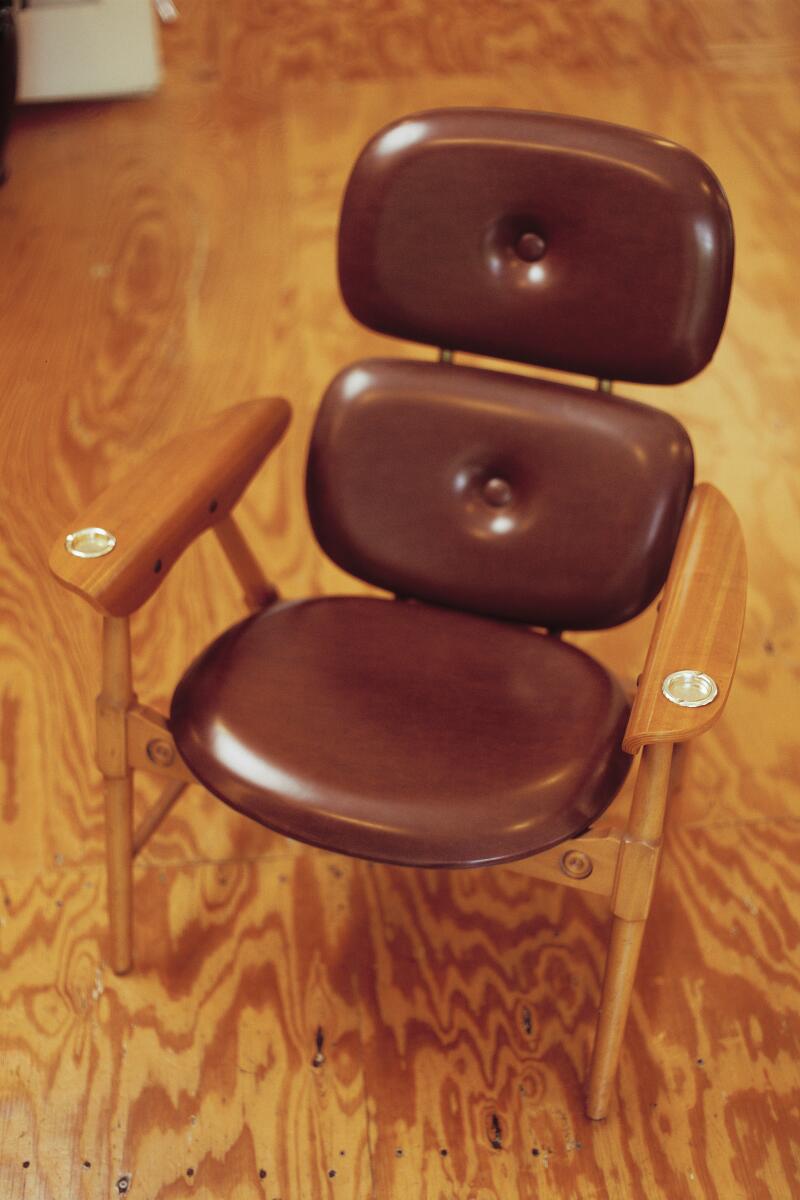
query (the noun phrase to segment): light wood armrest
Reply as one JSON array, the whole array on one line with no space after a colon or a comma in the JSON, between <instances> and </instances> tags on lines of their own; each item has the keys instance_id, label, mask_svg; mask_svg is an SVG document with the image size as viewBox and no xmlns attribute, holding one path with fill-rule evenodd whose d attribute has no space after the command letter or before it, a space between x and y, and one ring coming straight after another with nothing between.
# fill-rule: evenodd
<instances>
[{"instance_id":1,"label":"light wood armrest","mask_svg":"<svg viewBox=\"0 0 800 1200\"><path fill-rule=\"evenodd\" d=\"M643 671L623 742L623 749L632 754L645 744L664 741L677 742L687 740L709 729L720 716L727 699L736 664L745 614L747 571L745 547L738 518L725 497L710 484L700 484L692 493L666 585ZM691 669L707 673L717 683L718 695L712 703L699 708L683 708L669 701L662 693L662 682L672 671Z\"/></svg>"},{"instance_id":2,"label":"light wood armrest","mask_svg":"<svg viewBox=\"0 0 800 1200\"><path fill-rule=\"evenodd\" d=\"M82 596L106 616L122 617L134 612L151 596L179 556L200 533L226 517L267 455L282 437L291 416L287 401L273 398L248 401L222 412L208 425L173 439L121 480L105 490L61 532L49 558L50 569L63 585ZM68 552L64 543L69 532L97 526L114 534L117 543L111 552L99 558L78 558Z\"/></svg>"}]
</instances>

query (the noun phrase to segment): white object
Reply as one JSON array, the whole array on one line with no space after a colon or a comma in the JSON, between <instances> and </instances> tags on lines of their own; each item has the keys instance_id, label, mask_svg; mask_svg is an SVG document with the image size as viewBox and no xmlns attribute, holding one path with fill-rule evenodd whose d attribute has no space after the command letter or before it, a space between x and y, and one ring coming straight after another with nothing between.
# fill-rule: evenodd
<instances>
[{"instance_id":1,"label":"white object","mask_svg":"<svg viewBox=\"0 0 800 1200\"><path fill-rule=\"evenodd\" d=\"M158 86L161 76L155 14L150 0L97 0L87 3L82 0L31 0L30 5L15 12L19 44L19 76L17 97L20 102L115 96L151 92Z\"/></svg>"}]
</instances>

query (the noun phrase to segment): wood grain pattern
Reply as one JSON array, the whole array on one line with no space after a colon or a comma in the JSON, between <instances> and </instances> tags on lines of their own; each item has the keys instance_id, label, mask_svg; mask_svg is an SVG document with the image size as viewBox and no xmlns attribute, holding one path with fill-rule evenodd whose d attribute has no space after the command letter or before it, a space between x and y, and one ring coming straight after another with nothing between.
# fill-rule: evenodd
<instances>
[{"instance_id":1,"label":"wood grain pattern","mask_svg":"<svg viewBox=\"0 0 800 1200\"><path fill-rule=\"evenodd\" d=\"M227 409L210 423L171 440L91 501L87 508L70 518L69 524L56 539L48 564L59 582L88 601L98 612L111 617L129 616L151 597L176 561L200 533L226 520L248 483L284 433L291 413L287 402L277 399L252 400ZM95 527L111 533L115 540L108 552L96 557L76 557L67 542L74 533ZM224 525L221 540L225 552L236 535L236 525ZM245 552L238 543L234 560L238 566Z\"/></svg>"},{"instance_id":2,"label":"wood grain pattern","mask_svg":"<svg viewBox=\"0 0 800 1200\"><path fill-rule=\"evenodd\" d=\"M787 1200L799 1193L798 987L800 483L796 405L800 336L794 265L800 257L800 170L796 153L800 20L794 0L746 4L593 0L579 7L544 3L344 4L185 0L177 25L164 31L166 85L150 100L56 107L19 113L9 152L11 180L0 192L3 273L0 432L0 815L0 1194L6 1200L114 1196L128 1171L133 1197L373 1197L377 1200L532 1197ZM737 226L737 267L729 321L714 363L698 379L674 389L620 389L672 412L690 429L701 477L719 485L741 518L750 566L748 609L736 682L721 722L689 752L648 924L621 1062L616 1117L595 1127L580 1112L608 928L606 902L504 871L429 875L339 861L280 840L191 786L137 861L133 886L142 970L115 980L106 961L101 785L91 761L100 636L95 614L60 591L45 569L48 546L68 517L173 435L252 395L286 395L296 408L293 426L236 513L266 572L286 596L360 588L315 550L303 508L302 481L308 432L319 395L339 367L391 344L355 326L337 298L334 243L339 199L354 155L379 125L425 106L485 103L587 114L656 131L699 152L724 182ZM138 693L162 708L180 671L213 635L243 613L238 588L219 546L200 538L132 622ZM608 634L575 638L631 683L640 672L654 614ZM157 782L137 799L137 817L159 790Z\"/></svg>"},{"instance_id":3,"label":"wood grain pattern","mask_svg":"<svg viewBox=\"0 0 800 1200\"><path fill-rule=\"evenodd\" d=\"M510 870L430 873L369 866L310 852L296 859L136 870L136 916L150 932L136 974L117 980L103 964L104 912L102 873L92 869L11 880L4 890L2 986L5 1049L0 1180L4 1196L107 1195L127 1172L142 1195L216 1197L232 1179L243 1196L563 1196L570 1188L582 1196L790 1196L798 1180L797 1090L799 837L796 825L763 824L676 834L665 857L623 1049L618 1117L598 1126L582 1117L582 1092L604 955L607 920L601 902L524 879ZM681 970L665 964L664 944L681 945Z\"/></svg>"},{"instance_id":4,"label":"wood grain pattern","mask_svg":"<svg viewBox=\"0 0 800 1200\"><path fill-rule=\"evenodd\" d=\"M732 683L740 645L746 607L747 575L746 554L738 519L723 495L710 484L698 484L690 498L670 571L658 608L658 614L622 745L630 754L653 742L681 742L697 736L711 728L723 713ZM697 708L682 708L670 702L662 693L662 683L672 672L689 669L707 674L715 683L718 691L711 704Z\"/></svg>"},{"instance_id":5,"label":"wood grain pattern","mask_svg":"<svg viewBox=\"0 0 800 1200\"><path fill-rule=\"evenodd\" d=\"M600 1126L582 1117L582 1094L608 926L600 901L526 882L510 872L442 876L369 869L368 898L377 976L369 982L371 1001L380 1015L374 1041L366 1044L366 1090L377 1098L373 1135L377 1195L403 1198L483 1195L622 1197L792 1195L797 1175L797 1077L791 1058L797 1019L797 829L768 822L744 830L702 830L674 839L665 857L645 941L622 1058L617 1117ZM779 891L747 860L771 837L782 845L774 861L782 882ZM677 971L665 959L665 947L679 943L682 955ZM765 1144L746 1148L760 1126ZM769 941L784 959L779 965L767 948ZM716 1012L717 989L727 994ZM730 877L724 859L733 851Z\"/></svg>"},{"instance_id":6,"label":"wood grain pattern","mask_svg":"<svg viewBox=\"0 0 800 1200\"><path fill-rule=\"evenodd\" d=\"M150 932L136 973L120 981L104 965L97 934L104 938L103 881L98 871L52 874L10 884L6 894L4 935L15 966L13 981L4 958L5 1056L6 1085L3 1089L2 1196L117 1195L119 1179L129 1178L132 1196L330 1196L334 1170L338 1195L363 1196L369 1177L361 1056L349 964L353 957L349 873L306 861L290 874L281 863L138 870L136 874L137 916Z\"/></svg>"}]
</instances>

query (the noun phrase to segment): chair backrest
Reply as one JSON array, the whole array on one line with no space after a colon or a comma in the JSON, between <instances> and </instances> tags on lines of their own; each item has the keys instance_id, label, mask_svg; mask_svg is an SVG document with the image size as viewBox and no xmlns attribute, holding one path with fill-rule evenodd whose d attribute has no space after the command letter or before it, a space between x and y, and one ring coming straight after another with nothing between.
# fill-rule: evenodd
<instances>
[{"instance_id":1,"label":"chair backrest","mask_svg":"<svg viewBox=\"0 0 800 1200\"><path fill-rule=\"evenodd\" d=\"M353 169L343 202L339 239L339 274L343 297L354 317L375 330L415 341L608 379L673 384L695 375L709 360L720 336L728 304L733 258L733 233L727 201L715 176L693 153L661 138L611 124L557 115L496 110L456 109L420 113L389 126L368 143Z\"/></svg>"},{"instance_id":2,"label":"chair backrest","mask_svg":"<svg viewBox=\"0 0 800 1200\"><path fill-rule=\"evenodd\" d=\"M711 357L725 319L734 246L727 202L714 176L694 155L659 138L606 124L545 114L447 109L406 118L376 136L360 155L347 186L340 226L340 287L352 313L375 330L456 350L466 350L614 379L673 383L697 372ZM612 395L494 371L444 364L373 360L351 366L333 381L321 405L308 459L307 494L312 524L323 549L347 571L397 594L551 628L602 628L630 619L652 600L666 577L693 479L692 445L680 425L664 413Z\"/></svg>"},{"instance_id":3,"label":"chair backrest","mask_svg":"<svg viewBox=\"0 0 800 1200\"><path fill-rule=\"evenodd\" d=\"M347 369L332 382L323 401L311 443L307 492L312 523L320 544L334 561L356 576L401 595L550 628L605 628L633 617L653 599L666 577L692 483L692 448L684 429L665 413L621 398L483 369L396 360L370 360Z\"/></svg>"}]
</instances>

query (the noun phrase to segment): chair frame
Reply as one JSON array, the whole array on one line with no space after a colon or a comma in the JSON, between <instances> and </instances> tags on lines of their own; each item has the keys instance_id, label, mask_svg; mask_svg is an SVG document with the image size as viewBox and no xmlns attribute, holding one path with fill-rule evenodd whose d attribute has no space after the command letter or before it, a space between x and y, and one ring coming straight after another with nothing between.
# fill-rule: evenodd
<instances>
[{"instance_id":1,"label":"chair frame","mask_svg":"<svg viewBox=\"0 0 800 1200\"><path fill-rule=\"evenodd\" d=\"M270 606L279 593L267 579L230 512L247 484L282 436L290 415L285 401L274 399L242 404L224 412L206 428L175 439L151 457L150 462L104 492L59 538L50 557L51 569L62 584L86 598L103 616L102 689L97 700L97 762L104 779L111 966L120 975L132 968L133 862L189 784L198 782L178 754L164 714L138 702L133 686L129 616L151 596L174 561L203 530L211 527L242 588L245 603L251 611ZM667 802L678 781L682 744L708 729L721 715L734 673L743 624L746 593L746 559L739 521L723 495L709 484L699 484L690 498L623 742L626 752L642 752L626 828L596 827L527 859L505 865L519 873L610 898L612 928L587 1091L586 1114L594 1120L607 1115L644 932L657 876ZM667 673L688 667L709 673L718 685L718 698L706 708L681 708L665 700L660 688ZM97 559L71 557L64 545L69 531L96 526L116 532L115 552ZM133 824L133 772L142 770L164 779L163 792L135 830ZM154 510L151 495L162 495L163 505Z\"/></svg>"}]
</instances>

